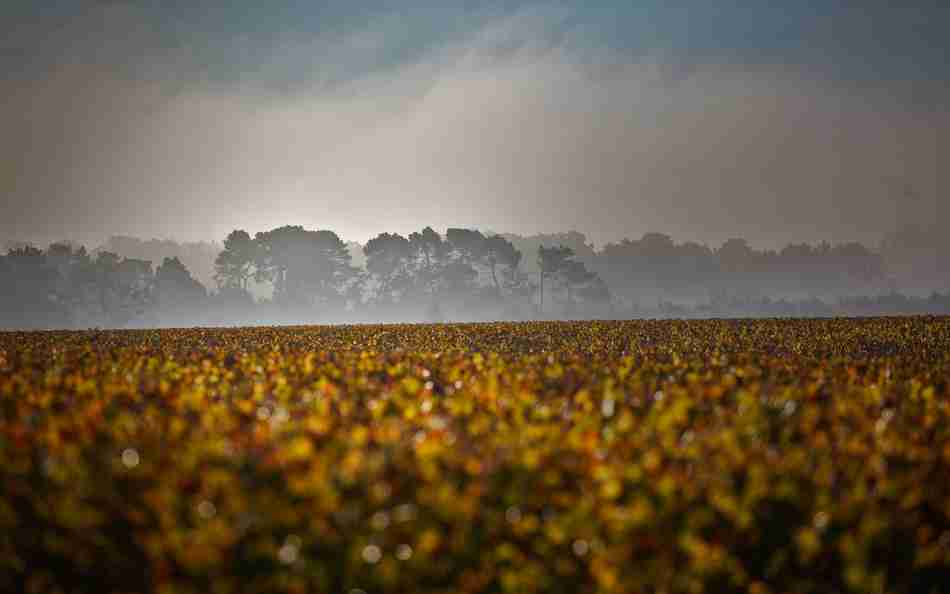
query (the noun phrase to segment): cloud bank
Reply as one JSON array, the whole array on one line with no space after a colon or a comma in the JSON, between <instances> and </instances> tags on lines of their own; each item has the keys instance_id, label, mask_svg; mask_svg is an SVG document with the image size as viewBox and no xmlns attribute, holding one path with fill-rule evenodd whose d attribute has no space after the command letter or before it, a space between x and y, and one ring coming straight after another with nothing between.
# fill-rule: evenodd
<instances>
[{"instance_id":1,"label":"cloud bank","mask_svg":"<svg viewBox=\"0 0 950 594\"><path fill-rule=\"evenodd\" d=\"M409 232L424 226L467 226L524 233L578 228L600 243L653 230L715 243L739 235L761 245L820 239L875 241L904 222L947 220L947 172L939 163L950 127L945 86L917 80L843 81L806 64L727 56L691 57L665 50L633 53L596 43L596 32L582 27L564 35L564 13L545 9L521 10L495 18L396 64L376 67L406 36L407 22L391 15L350 31L278 37L244 63L256 65L223 82L207 75L197 58L208 53L187 44L161 49L135 7L109 3L86 13L60 34L73 42L40 76L12 76L2 82L0 161L0 238L97 240L114 233L194 239L219 239L235 227L256 231L287 223L334 229L348 239L364 240L381 231ZM277 85L273 72L292 67L309 73ZM135 68L116 68L116 56L134 56ZM237 52L244 46L239 38L227 46ZM914 201L903 189L914 187Z\"/></svg>"}]
</instances>

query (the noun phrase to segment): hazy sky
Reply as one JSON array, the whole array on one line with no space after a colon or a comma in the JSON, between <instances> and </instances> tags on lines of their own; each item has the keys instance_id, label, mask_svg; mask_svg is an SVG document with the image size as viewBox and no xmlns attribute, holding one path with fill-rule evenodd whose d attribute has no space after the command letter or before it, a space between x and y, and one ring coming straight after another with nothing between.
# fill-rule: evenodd
<instances>
[{"instance_id":1,"label":"hazy sky","mask_svg":"<svg viewBox=\"0 0 950 594\"><path fill-rule=\"evenodd\" d=\"M740 235L762 246L794 240L857 239L875 244L881 234L905 222L950 220L947 156L950 127L950 9L945 1L836 0L791 2L671 0L533 3L509 1L407 0L257 2L6 0L0 18L0 239L74 239L93 243L111 234L221 240L235 226L257 231L287 223L334 229L346 239L364 240L378 232L466 226L525 233L578 229L600 243L653 230L715 243Z\"/></svg>"}]
</instances>

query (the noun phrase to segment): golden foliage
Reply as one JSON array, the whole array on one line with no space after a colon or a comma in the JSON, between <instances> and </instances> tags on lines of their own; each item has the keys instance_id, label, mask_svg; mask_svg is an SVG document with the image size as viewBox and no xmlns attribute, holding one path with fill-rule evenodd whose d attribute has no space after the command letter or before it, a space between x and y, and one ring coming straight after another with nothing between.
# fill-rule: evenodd
<instances>
[{"instance_id":1,"label":"golden foliage","mask_svg":"<svg viewBox=\"0 0 950 594\"><path fill-rule=\"evenodd\" d=\"M682 592L937 591L950 580L950 320L935 317L854 320L672 321L315 327L0 334L0 589L12 591L164 592Z\"/></svg>"}]
</instances>

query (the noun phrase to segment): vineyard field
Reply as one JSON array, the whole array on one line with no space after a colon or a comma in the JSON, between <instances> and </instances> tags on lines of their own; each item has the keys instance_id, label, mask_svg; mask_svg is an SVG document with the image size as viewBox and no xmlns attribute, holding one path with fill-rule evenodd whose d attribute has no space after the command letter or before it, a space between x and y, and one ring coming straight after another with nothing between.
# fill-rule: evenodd
<instances>
[{"instance_id":1,"label":"vineyard field","mask_svg":"<svg viewBox=\"0 0 950 594\"><path fill-rule=\"evenodd\" d=\"M623 593L941 592L950 586L950 317L856 319L551 322L0 333L0 590L13 592L180 593L596 592Z\"/></svg>"}]
</instances>

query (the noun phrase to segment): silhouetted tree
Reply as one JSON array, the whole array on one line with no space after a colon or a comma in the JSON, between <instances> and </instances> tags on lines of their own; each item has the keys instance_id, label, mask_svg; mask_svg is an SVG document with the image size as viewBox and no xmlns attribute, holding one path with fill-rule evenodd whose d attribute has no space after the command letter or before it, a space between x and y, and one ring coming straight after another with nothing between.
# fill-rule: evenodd
<instances>
[{"instance_id":1,"label":"silhouetted tree","mask_svg":"<svg viewBox=\"0 0 950 594\"><path fill-rule=\"evenodd\" d=\"M119 328L135 317L144 313L150 303L150 291L152 279L151 262L137 259L124 259L112 252L99 252L93 264L91 273L93 278L101 315L106 325Z\"/></svg>"},{"instance_id":2,"label":"silhouetted tree","mask_svg":"<svg viewBox=\"0 0 950 594\"><path fill-rule=\"evenodd\" d=\"M533 275L538 273L537 262L538 249L542 246L548 248L558 246L570 247L574 252L576 258L592 269L598 255L593 244L589 242L584 234L577 231L559 233L544 233L527 236L523 236L509 233L501 234L508 241L523 255L521 265L528 274Z\"/></svg>"},{"instance_id":3,"label":"silhouetted tree","mask_svg":"<svg viewBox=\"0 0 950 594\"><path fill-rule=\"evenodd\" d=\"M233 230L224 241L224 248L215 259L215 279L220 288L239 288L247 292L248 282L252 277L254 264L256 258L257 244L245 230Z\"/></svg>"},{"instance_id":4,"label":"silhouetted tree","mask_svg":"<svg viewBox=\"0 0 950 594\"><path fill-rule=\"evenodd\" d=\"M478 262L484 257L485 251L485 238L483 234L477 230L458 228L449 228L446 232L446 241L452 253L456 260L470 265Z\"/></svg>"},{"instance_id":5,"label":"silhouetted tree","mask_svg":"<svg viewBox=\"0 0 950 594\"><path fill-rule=\"evenodd\" d=\"M62 301L58 293L59 277L56 268L48 262L43 251L30 246L10 250L0 261L0 308L4 327L37 328L62 327L69 323L69 313L68 304Z\"/></svg>"},{"instance_id":6,"label":"silhouetted tree","mask_svg":"<svg viewBox=\"0 0 950 594\"><path fill-rule=\"evenodd\" d=\"M448 249L441 236L430 227L426 227L420 232L414 232L409 235L409 240L413 255L421 259L422 265L426 268L431 268L435 266L445 259Z\"/></svg>"},{"instance_id":7,"label":"silhouetted tree","mask_svg":"<svg viewBox=\"0 0 950 594\"><path fill-rule=\"evenodd\" d=\"M749 269L755 256L753 251L745 239L737 238L732 238L723 243L716 253L723 271L729 274L738 276L744 271Z\"/></svg>"},{"instance_id":8,"label":"silhouetted tree","mask_svg":"<svg viewBox=\"0 0 950 594\"><path fill-rule=\"evenodd\" d=\"M539 279L539 311L543 313L544 307L544 296L545 278L558 277L565 268L566 264L575 253L571 248L564 246L548 247L540 246L538 249L538 267L540 272Z\"/></svg>"},{"instance_id":9,"label":"silhouetted tree","mask_svg":"<svg viewBox=\"0 0 950 594\"><path fill-rule=\"evenodd\" d=\"M205 287L198 281L194 279L188 270L177 257L163 259L162 264L155 270L154 285L154 299L156 304L165 310L177 308L186 309L197 305L207 294Z\"/></svg>"},{"instance_id":10,"label":"silhouetted tree","mask_svg":"<svg viewBox=\"0 0 950 594\"><path fill-rule=\"evenodd\" d=\"M619 242L607 244L597 255L591 268L598 273L611 288L632 298L706 294L710 289L710 284L720 276L715 254L706 246L691 242L677 245L669 235L657 233L646 233L638 240L625 239Z\"/></svg>"},{"instance_id":11,"label":"silhouetted tree","mask_svg":"<svg viewBox=\"0 0 950 594\"><path fill-rule=\"evenodd\" d=\"M398 234L382 233L367 242L363 249L366 259L366 270L377 280L377 302L392 302L395 298L395 293L404 291L410 282L409 268L411 257L410 242L404 237Z\"/></svg>"},{"instance_id":12,"label":"silhouetted tree","mask_svg":"<svg viewBox=\"0 0 950 594\"><path fill-rule=\"evenodd\" d=\"M442 276L449 293L459 296L467 294L471 295L476 287L479 274L476 265L480 263L484 255L484 237L479 231L459 228L449 228L446 232L445 242L448 249L449 262L443 267Z\"/></svg>"},{"instance_id":13,"label":"silhouetted tree","mask_svg":"<svg viewBox=\"0 0 950 594\"><path fill-rule=\"evenodd\" d=\"M497 267L502 267L504 277L510 286L513 283L522 255L511 242L499 235L495 235L483 238L483 244L481 251L489 269L494 289L500 298L502 287L498 280Z\"/></svg>"},{"instance_id":14,"label":"silhouetted tree","mask_svg":"<svg viewBox=\"0 0 950 594\"><path fill-rule=\"evenodd\" d=\"M57 271L57 293L59 301L69 308L72 324L81 324L85 322L92 322L95 318L95 274L93 268L93 261L83 246L75 248L69 242L58 242L50 245L46 252L47 263Z\"/></svg>"},{"instance_id":15,"label":"silhouetted tree","mask_svg":"<svg viewBox=\"0 0 950 594\"><path fill-rule=\"evenodd\" d=\"M93 252L108 251L126 258L161 263L165 258L176 257L188 268L194 278L206 286L211 286L217 283L215 261L222 248L221 243L208 241L186 242L179 242L167 239L151 239L145 240L134 237L118 235L110 237L108 241Z\"/></svg>"},{"instance_id":16,"label":"silhouetted tree","mask_svg":"<svg viewBox=\"0 0 950 594\"><path fill-rule=\"evenodd\" d=\"M544 294L543 289L545 279L556 281L565 292L565 314L574 315L578 296L587 301L609 301L609 292L606 285L595 272L590 271L584 263L576 259L572 248L565 246L548 247L540 246L538 253L538 263L541 278L539 302L539 309L543 311Z\"/></svg>"},{"instance_id":17,"label":"silhouetted tree","mask_svg":"<svg viewBox=\"0 0 950 594\"><path fill-rule=\"evenodd\" d=\"M567 295L567 303L569 308L573 308L574 304L574 300L572 294L572 289L588 285L597 278L596 274L589 271L583 263L575 260L568 260L564 262L560 275Z\"/></svg>"},{"instance_id":18,"label":"silhouetted tree","mask_svg":"<svg viewBox=\"0 0 950 594\"><path fill-rule=\"evenodd\" d=\"M274 288L274 301L303 305L324 304L343 304L350 289L358 279L358 271L350 265L351 256L346 246L334 232L326 230L310 231L300 226L285 226L270 231L257 233L255 237L258 247L255 264L256 279L271 282Z\"/></svg>"},{"instance_id":19,"label":"silhouetted tree","mask_svg":"<svg viewBox=\"0 0 950 594\"><path fill-rule=\"evenodd\" d=\"M420 232L414 232L408 237L415 271L416 283L423 292L429 293L431 299L435 299L435 286L447 261L450 249L448 245L437 232L430 227L426 227ZM438 308L434 304L429 307Z\"/></svg>"}]
</instances>

